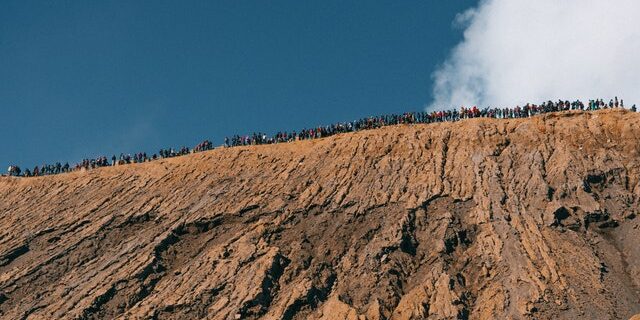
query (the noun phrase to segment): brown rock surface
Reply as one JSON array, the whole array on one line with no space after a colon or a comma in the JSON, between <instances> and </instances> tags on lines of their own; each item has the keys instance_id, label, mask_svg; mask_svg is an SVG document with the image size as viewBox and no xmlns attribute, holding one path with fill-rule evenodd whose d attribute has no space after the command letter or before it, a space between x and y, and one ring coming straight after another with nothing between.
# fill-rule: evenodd
<instances>
[{"instance_id":1,"label":"brown rock surface","mask_svg":"<svg viewBox=\"0 0 640 320\"><path fill-rule=\"evenodd\" d=\"M0 311L3 319L113 318L132 319L495 319L627 319L640 311L640 221L638 214L640 194L640 115L616 109L592 113L572 112L514 120L473 119L457 123L398 126L287 144L223 149L149 163L30 179L0 178Z\"/></svg>"}]
</instances>

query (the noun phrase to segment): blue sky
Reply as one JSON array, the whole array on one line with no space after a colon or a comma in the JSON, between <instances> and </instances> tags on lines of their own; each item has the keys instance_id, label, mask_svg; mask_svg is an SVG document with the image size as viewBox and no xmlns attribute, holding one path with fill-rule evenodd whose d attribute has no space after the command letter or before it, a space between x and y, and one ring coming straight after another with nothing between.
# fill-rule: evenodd
<instances>
[{"instance_id":1,"label":"blue sky","mask_svg":"<svg viewBox=\"0 0 640 320\"><path fill-rule=\"evenodd\" d=\"M421 109L432 100L432 74L461 39L462 31L453 27L455 15L477 4L473 1L285 1L5 1L0 8L0 109L5 119L0 127L2 142L0 164L7 165L13 163L26 167L59 161L75 162L87 157L144 151L152 154L162 147L193 146L206 137L217 145L222 143L224 136L259 131L270 133L354 119L365 116Z\"/></svg>"}]
</instances>

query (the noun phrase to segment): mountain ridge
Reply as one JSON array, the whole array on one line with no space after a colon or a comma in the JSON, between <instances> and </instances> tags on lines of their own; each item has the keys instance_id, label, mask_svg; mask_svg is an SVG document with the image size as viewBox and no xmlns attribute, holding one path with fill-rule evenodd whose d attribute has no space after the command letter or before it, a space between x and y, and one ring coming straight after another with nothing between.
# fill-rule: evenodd
<instances>
[{"instance_id":1,"label":"mountain ridge","mask_svg":"<svg viewBox=\"0 0 640 320\"><path fill-rule=\"evenodd\" d=\"M321 139L269 145L225 148L158 161L33 178L0 178L0 210L3 214L0 242L0 310L2 317L19 319L78 318L182 319L187 318L235 319L240 318L282 319L561 318L627 318L640 312L640 251L635 244L640 238L637 215L640 196L640 114L620 110L555 112L524 119L471 119L453 123L400 125L343 134Z\"/></svg>"}]
</instances>

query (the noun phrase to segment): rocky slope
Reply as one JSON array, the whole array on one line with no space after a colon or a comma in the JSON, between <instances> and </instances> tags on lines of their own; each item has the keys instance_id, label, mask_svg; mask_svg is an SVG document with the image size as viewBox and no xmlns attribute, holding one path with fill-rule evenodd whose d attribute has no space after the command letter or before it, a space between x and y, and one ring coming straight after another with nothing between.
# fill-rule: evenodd
<instances>
[{"instance_id":1,"label":"rocky slope","mask_svg":"<svg viewBox=\"0 0 640 320\"><path fill-rule=\"evenodd\" d=\"M593 113L571 112L514 120L473 119L457 123L399 126L287 144L223 149L149 163L30 179L0 178L0 314L3 319L396 319L627 319L640 311L640 218L636 218L640 196L640 115L619 110L607 110Z\"/></svg>"}]
</instances>

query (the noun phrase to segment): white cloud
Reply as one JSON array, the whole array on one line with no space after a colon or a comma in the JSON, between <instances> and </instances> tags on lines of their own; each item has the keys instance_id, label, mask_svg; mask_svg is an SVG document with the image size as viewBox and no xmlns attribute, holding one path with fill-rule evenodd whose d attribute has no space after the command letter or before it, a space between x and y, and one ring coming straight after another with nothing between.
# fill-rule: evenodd
<instances>
[{"instance_id":1,"label":"white cloud","mask_svg":"<svg viewBox=\"0 0 640 320\"><path fill-rule=\"evenodd\" d=\"M562 99L612 98L616 95L625 100L625 106L640 102L640 0L484 0L477 7L459 15L456 22L465 28L463 41L454 48L450 56L434 74L433 101L427 109L439 109L462 106L513 106L531 102Z\"/></svg>"}]
</instances>

